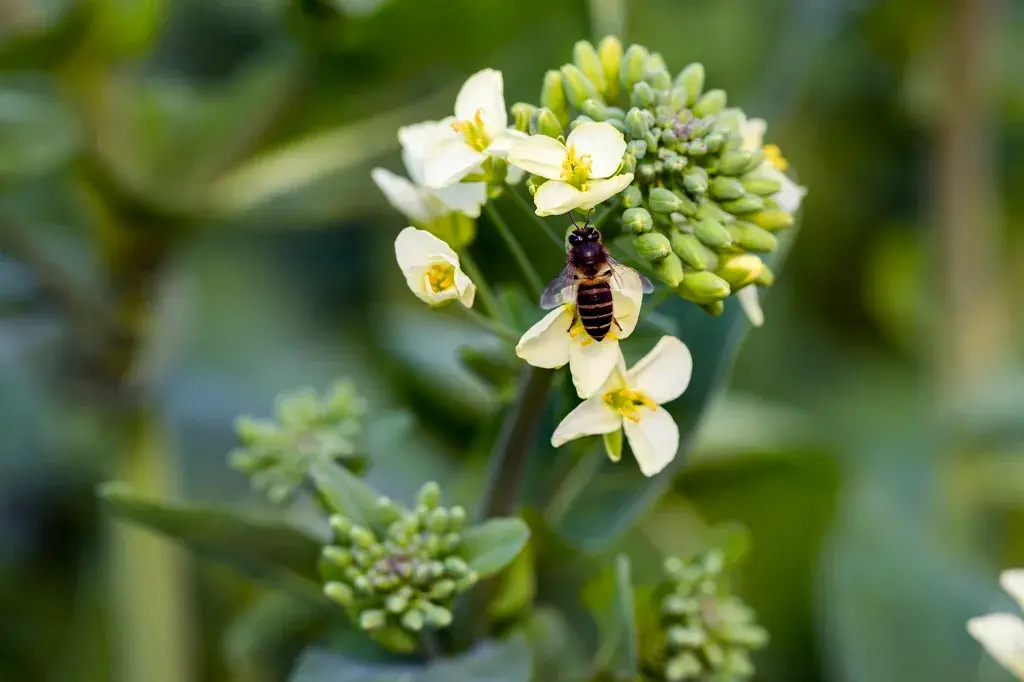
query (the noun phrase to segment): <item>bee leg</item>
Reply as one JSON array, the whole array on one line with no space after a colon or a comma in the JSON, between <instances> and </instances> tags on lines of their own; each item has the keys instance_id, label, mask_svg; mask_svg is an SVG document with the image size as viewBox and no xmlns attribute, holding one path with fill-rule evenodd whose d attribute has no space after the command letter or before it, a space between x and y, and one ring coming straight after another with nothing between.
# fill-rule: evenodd
<instances>
[{"instance_id":1,"label":"bee leg","mask_svg":"<svg viewBox=\"0 0 1024 682\"><path fill-rule=\"evenodd\" d=\"M612 320L615 325L619 330L620 331L622 331L622 328L620 324L617 319L613 317L613 320Z\"/></svg>"},{"instance_id":2,"label":"bee leg","mask_svg":"<svg viewBox=\"0 0 1024 682\"><path fill-rule=\"evenodd\" d=\"M571 332L572 328L574 327L576 323L579 318L578 310L574 309L573 317L571 322L566 332Z\"/></svg>"}]
</instances>

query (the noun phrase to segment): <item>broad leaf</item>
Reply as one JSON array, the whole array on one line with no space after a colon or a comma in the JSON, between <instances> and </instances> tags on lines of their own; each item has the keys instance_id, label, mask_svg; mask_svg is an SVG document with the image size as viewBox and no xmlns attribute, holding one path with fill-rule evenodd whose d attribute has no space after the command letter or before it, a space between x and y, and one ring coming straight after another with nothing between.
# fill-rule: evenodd
<instances>
[{"instance_id":1,"label":"broad leaf","mask_svg":"<svg viewBox=\"0 0 1024 682\"><path fill-rule=\"evenodd\" d=\"M629 556L620 553L615 559L613 566L599 576L585 591L584 598L600 626L600 642L594 663L596 670L610 674L614 679L634 680L639 670L639 643L634 595Z\"/></svg>"},{"instance_id":2,"label":"broad leaf","mask_svg":"<svg viewBox=\"0 0 1024 682\"><path fill-rule=\"evenodd\" d=\"M318 462L311 467L310 474L314 484L326 505L335 512L346 517L354 523L370 529L381 535L386 531L387 526L393 519L381 509L378 503L382 496L367 484L339 465L329 462Z\"/></svg>"},{"instance_id":3,"label":"broad leaf","mask_svg":"<svg viewBox=\"0 0 1024 682\"><path fill-rule=\"evenodd\" d=\"M463 533L463 544L460 555L480 577L488 577L500 572L515 559L528 541L530 533L527 524L518 518L503 518L489 520L478 526L470 528Z\"/></svg>"},{"instance_id":4,"label":"broad leaf","mask_svg":"<svg viewBox=\"0 0 1024 682\"><path fill-rule=\"evenodd\" d=\"M113 514L163 534L179 542L201 556L228 564L253 577L289 590L307 599L318 603L322 602L316 568L322 543L297 528L278 522L248 518L233 510L191 506L151 499L138 494L125 484L111 483L101 487L98 494Z\"/></svg>"},{"instance_id":5,"label":"broad leaf","mask_svg":"<svg viewBox=\"0 0 1024 682\"><path fill-rule=\"evenodd\" d=\"M465 655L448 659L436 659L423 664L397 663L393 664L358 661L338 654L315 649L307 651L297 664L290 682L530 682L532 670L532 653L524 635L516 635L504 641L481 644Z\"/></svg>"},{"instance_id":6,"label":"broad leaf","mask_svg":"<svg viewBox=\"0 0 1024 682\"><path fill-rule=\"evenodd\" d=\"M76 150L80 140L80 132L75 121L46 82L40 78L24 77L4 77L0 82L0 146L4 151L0 158L0 180L45 173L67 162Z\"/></svg>"}]
</instances>

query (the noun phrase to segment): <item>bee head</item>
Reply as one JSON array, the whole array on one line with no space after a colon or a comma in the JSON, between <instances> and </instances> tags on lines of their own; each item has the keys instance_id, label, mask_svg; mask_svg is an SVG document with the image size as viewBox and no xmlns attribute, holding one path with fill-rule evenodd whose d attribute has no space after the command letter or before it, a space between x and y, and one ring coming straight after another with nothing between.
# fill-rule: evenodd
<instances>
[{"instance_id":1,"label":"bee head","mask_svg":"<svg viewBox=\"0 0 1024 682\"><path fill-rule=\"evenodd\" d=\"M587 242L600 242L601 236L599 232L594 228L588 226L584 226L575 229L569 236L568 240L570 245L577 246Z\"/></svg>"}]
</instances>

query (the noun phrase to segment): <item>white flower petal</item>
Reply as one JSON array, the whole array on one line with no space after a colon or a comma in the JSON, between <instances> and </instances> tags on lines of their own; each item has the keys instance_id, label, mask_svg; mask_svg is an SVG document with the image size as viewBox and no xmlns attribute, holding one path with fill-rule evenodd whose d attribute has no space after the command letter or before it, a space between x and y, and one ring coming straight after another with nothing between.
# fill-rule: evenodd
<instances>
[{"instance_id":1,"label":"white flower petal","mask_svg":"<svg viewBox=\"0 0 1024 682\"><path fill-rule=\"evenodd\" d=\"M624 339L631 335L638 323L642 293L635 298L629 293L613 290L613 307L614 319L618 324L612 324L611 335L618 339Z\"/></svg>"},{"instance_id":2,"label":"white flower petal","mask_svg":"<svg viewBox=\"0 0 1024 682\"><path fill-rule=\"evenodd\" d=\"M529 135L513 128L507 128L496 135L486 149L485 155L506 159L510 150L515 143L528 139Z\"/></svg>"},{"instance_id":3,"label":"white flower petal","mask_svg":"<svg viewBox=\"0 0 1024 682\"><path fill-rule=\"evenodd\" d=\"M491 69L484 69L471 76L466 80L457 96L455 103L455 118L461 121L472 121L479 111L483 120L485 130L492 138L505 129L508 123L503 94L503 78L501 72Z\"/></svg>"},{"instance_id":4,"label":"white flower petal","mask_svg":"<svg viewBox=\"0 0 1024 682\"><path fill-rule=\"evenodd\" d=\"M441 121L427 121L399 128L398 136L402 149L402 158L410 177L417 186L424 186L424 169L428 150L433 146L440 143L459 139L458 134L450 128L453 119L449 118Z\"/></svg>"},{"instance_id":5,"label":"white flower petal","mask_svg":"<svg viewBox=\"0 0 1024 682\"><path fill-rule=\"evenodd\" d=\"M625 173L605 179L591 180L587 183L587 189L578 207L587 211L622 191L631 183L634 176L630 173Z\"/></svg>"},{"instance_id":6,"label":"white flower petal","mask_svg":"<svg viewBox=\"0 0 1024 682\"><path fill-rule=\"evenodd\" d=\"M595 179L602 178L607 178L613 174L619 166L627 146L622 133L610 124L603 122L587 122L576 127L566 138L566 147L573 147L577 156L589 155L591 163L590 177Z\"/></svg>"},{"instance_id":7,"label":"white flower petal","mask_svg":"<svg viewBox=\"0 0 1024 682\"><path fill-rule=\"evenodd\" d=\"M470 182L466 183L457 183L437 189L430 190L445 207L450 211L462 213L471 218L476 218L480 216L481 206L487 202L487 184L482 182Z\"/></svg>"},{"instance_id":8,"label":"white flower petal","mask_svg":"<svg viewBox=\"0 0 1024 682\"><path fill-rule=\"evenodd\" d=\"M1019 617L1009 614L997 613L970 619L967 624L967 629L971 636L981 643L993 658L1019 678L1024 680L1024 622Z\"/></svg>"},{"instance_id":9,"label":"white flower petal","mask_svg":"<svg viewBox=\"0 0 1024 682\"><path fill-rule=\"evenodd\" d=\"M521 168L509 164L506 175L506 184L513 185L519 184L523 179L525 175L525 171Z\"/></svg>"},{"instance_id":10,"label":"white flower petal","mask_svg":"<svg viewBox=\"0 0 1024 682\"><path fill-rule=\"evenodd\" d=\"M795 213L800 208L803 199L807 192L807 189L797 184L784 173L778 170L778 174L781 184L780 190L772 197L776 202L780 208L791 213Z\"/></svg>"},{"instance_id":11,"label":"white flower petal","mask_svg":"<svg viewBox=\"0 0 1024 682\"><path fill-rule=\"evenodd\" d=\"M437 216L423 196L420 189L407 179L383 168L374 168L371 172L371 177L391 205L413 222L422 223L428 222Z\"/></svg>"},{"instance_id":12,"label":"white flower petal","mask_svg":"<svg viewBox=\"0 0 1024 682\"><path fill-rule=\"evenodd\" d=\"M596 396L581 403L568 414L556 428L551 437L551 443L553 447L559 447L567 442L584 436L610 433L621 428L622 419L619 413L609 407L600 396Z\"/></svg>"},{"instance_id":13,"label":"white flower petal","mask_svg":"<svg viewBox=\"0 0 1024 682\"><path fill-rule=\"evenodd\" d=\"M1011 596L1024 608L1024 569L1010 569L1002 572L999 577L999 582L1002 588Z\"/></svg>"},{"instance_id":14,"label":"white flower petal","mask_svg":"<svg viewBox=\"0 0 1024 682\"><path fill-rule=\"evenodd\" d=\"M462 305L471 309L475 298L476 286L468 276L460 270L457 270L455 274L455 290Z\"/></svg>"},{"instance_id":15,"label":"white flower petal","mask_svg":"<svg viewBox=\"0 0 1024 682\"><path fill-rule=\"evenodd\" d=\"M516 347L516 355L535 367L550 368L559 368L569 362L569 338L568 329L573 317L572 306L562 306L551 311L523 335Z\"/></svg>"},{"instance_id":16,"label":"white flower petal","mask_svg":"<svg viewBox=\"0 0 1024 682\"><path fill-rule=\"evenodd\" d=\"M751 284L744 287L737 292L736 296L743 311L752 325L756 327L761 327L764 323L764 314L759 301L759 296L756 285Z\"/></svg>"},{"instance_id":17,"label":"white flower petal","mask_svg":"<svg viewBox=\"0 0 1024 682\"><path fill-rule=\"evenodd\" d=\"M410 226L402 230L396 238L395 243L396 259L401 270L408 277L416 270L439 260L444 260L458 267L458 257L448 244L427 231Z\"/></svg>"},{"instance_id":18,"label":"white flower petal","mask_svg":"<svg viewBox=\"0 0 1024 682\"><path fill-rule=\"evenodd\" d=\"M675 458L679 443L679 430L671 415L664 408L659 406L653 410L642 407L639 421L635 422L628 419L623 421L625 434L642 473L646 476L653 476L661 471Z\"/></svg>"},{"instance_id":19,"label":"white flower petal","mask_svg":"<svg viewBox=\"0 0 1024 682\"><path fill-rule=\"evenodd\" d=\"M487 156L471 147L461 138L451 140L447 140L431 146L427 152L424 164L424 186L431 188L440 188L458 182L467 175L480 169L480 165L486 160Z\"/></svg>"},{"instance_id":20,"label":"white flower petal","mask_svg":"<svg viewBox=\"0 0 1024 682\"><path fill-rule=\"evenodd\" d=\"M649 353L639 361L627 372L626 379L628 385L643 392L660 405L678 398L685 390L690 382L693 366L692 356L686 345L679 339L671 336L663 336Z\"/></svg>"},{"instance_id":21,"label":"white flower petal","mask_svg":"<svg viewBox=\"0 0 1024 682\"><path fill-rule=\"evenodd\" d=\"M579 397L588 398L596 394L609 378L616 366L621 354L617 340L610 338L597 342L590 338L581 336L573 339L568 346L570 372Z\"/></svg>"},{"instance_id":22,"label":"white flower petal","mask_svg":"<svg viewBox=\"0 0 1024 682\"><path fill-rule=\"evenodd\" d=\"M534 197L537 216L559 215L564 214L575 208L580 207L584 199L585 194L573 186L561 181L549 180L539 187Z\"/></svg>"},{"instance_id":23,"label":"white flower petal","mask_svg":"<svg viewBox=\"0 0 1024 682\"><path fill-rule=\"evenodd\" d=\"M743 121L740 127L740 131L742 138L742 148L746 150L751 150L760 149L763 144L763 140L767 127L766 123L763 119L755 118Z\"/></svg>"},{"instance_id":24,"label":"white flower petal","mask_svg":"<svg viewBox=\"0 0 1024 682\"><path fill-rule=\"evenodd\" d=\"M567 157L567 151L564 145L552 138L542 135L533 135L513 142L508 151L508 162L530 173L554 180L560 180L562 172L562 165Z\"/></svg>"}]
</instances>

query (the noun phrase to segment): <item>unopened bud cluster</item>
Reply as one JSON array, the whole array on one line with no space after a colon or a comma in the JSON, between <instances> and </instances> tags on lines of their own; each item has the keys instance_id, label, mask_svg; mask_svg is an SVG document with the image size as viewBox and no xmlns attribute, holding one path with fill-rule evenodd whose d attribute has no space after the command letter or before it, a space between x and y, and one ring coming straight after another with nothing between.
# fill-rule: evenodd
<instances>
[{"instance_id":1,"label":"unopened bud cluster","mask_svg":"<svg viewBox=\"0 0 1024 682\"><path fill-rule=\"evenodd\" d=\"M689 561L670 558L665 562L665 570L672 586L671 591L661 602L662 626L667 640L665 679L671 682L694 680L699 682L745 680L755 674L749 652L764 646L768 640L768 633L755 622L755 612L738 597L729 593L724 574L724 556L719 550L710 550Z\"/></svg>"},{"instance_id":2,"label":"unopened bud cluster","mask_svg":"<svg viewBox=\"0 0 1024 682\"><path fill-rule=\"evenodd\" d=\"M746 117L740 109L727 107L727 94L721 89L706 89L704 67L695 62L673 76L661 56L635 44L625 49L617 39L608 36L596 47L584 40L575 45L573 63L547 73L541 93L541 107L518 103L513 109L519 130L558 138L585 121L605 121L623 132L628 145L620 170L634 173L634 183L621 194L623 227L635 237L637 249L661 280L712 314L721 314L726 297L747 285L771 285L774 276L755 252L771 252L777 247L775 232L794 223L793 214L775 202L783 181L784 162L775 149L745 144Z\"/></svg>"},{"instance_id":3,"label":"unopened bud cluster","mask_svg":"<svg viewBox=\"0 0 1024 682\"><path fill-rule=\"evenodd\" d=\"M473 587L478 577L458 555L467 512L460 506L448 508L439 505L440 491L436 483L427 483L419 492L415 510L408 510L385 498L379 499L377 512L390 520L385 537L379 537L372 531L339 514L330 518L335 539L334 543L324 548L321 561L325 595L344 609L356 624L387 644L402 642L402 634L415 634L424 629L443 629L451 624L453 598Z\"/></svg>"},{"instance_id":4,"label":"unopened bud cluster","mask_svg":"<svg viewBox=\"0 0 1024 682\"><path fill-rule=\"evenodd\" d=\"M276 421L243 417L236 419L235 428L242 445L229 455L230 464L247 475L255 488L264 492L273 502L282 502L288 499L303 482L312 464L318 461L340 461L353 469L362 464L355 456L357 449L356 439L361 430L361 419L367 409L365 403L350 381L339 381L334 384L322 398L312 389L307 388L281 395L277 400Z\"/></svg>"}]
</instances>

